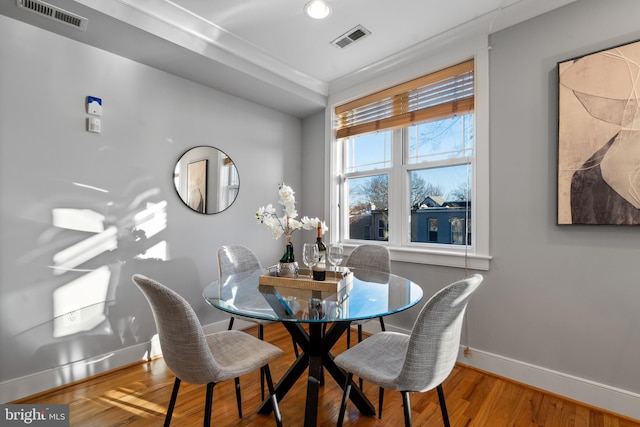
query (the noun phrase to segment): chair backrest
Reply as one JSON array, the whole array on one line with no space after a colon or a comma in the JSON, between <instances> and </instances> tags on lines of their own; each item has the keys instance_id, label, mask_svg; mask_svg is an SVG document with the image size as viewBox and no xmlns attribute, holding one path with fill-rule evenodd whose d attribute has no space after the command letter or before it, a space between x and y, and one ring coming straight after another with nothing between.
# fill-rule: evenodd
<instances>
[{"instance_id":1,"label":"chair backrest","mask_svg":"<svg viewBox=\"0 0 640 427\"><path fill-rule=\"evenodd\" d=\"M391 269L389 249L385 246L369 244L364 244L356 247L350 254L345 263L346 267L368 269L379 271L386 273L390 273Z\"/></svg>"},{"instance_id":2,"label":"chair backrest","mask_svg":"<svg viewBox=\"0 0 640 427\"><path fill-rule=\"evenodd\" d=\"M416 391L426 391L434 388L441 384L450 374L457 360L464 314L471 295L483 281L483 276L476 274L468 278L452 283L435 294L425 305L420 312L412 329L403 367L396 382L401 390Z\"/></svg>"},{"instance_id":3,"label":"chair backrest","mask_svg":"<svg viewBox=\"0 0 640 427\"><path fill-rule=\"evenodd\" d=\"M261 270L262 268L261 264L254 252L245 246L237 245L227 245L219 248L217 253L219 268L219 279L222 284L228 276L245 272L253 272L256 270Z\"/></svg>"},{"instance_id":4,"label":"chair backrest","mask_svg":"<svg viewBox=\"0 0 640 427\"><path fill-rule=\"evenodd\" d=\"M156 281L140 274L134 274L132 280L140 289L148 300L152 310L158 332L163 357L167 365L174 375L184 381L194 384L202 384L214 381L219 376L220 367L213 357L210 350L200 323L194 311L188 302L181 296L171 289Z\"/></svg>"}]
</instances>

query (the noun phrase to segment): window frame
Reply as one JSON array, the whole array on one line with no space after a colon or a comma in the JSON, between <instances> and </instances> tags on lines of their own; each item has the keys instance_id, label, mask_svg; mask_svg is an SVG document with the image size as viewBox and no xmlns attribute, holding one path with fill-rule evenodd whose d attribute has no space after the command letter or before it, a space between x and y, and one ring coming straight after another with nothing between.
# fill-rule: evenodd
<instances>
[{"instance_id":1,"label":"window frame","mask_svg":"<svg viewBox=\"0 0 640 427\"><path fill-rule=\"evenodd\" d=\"M331 240L342 242L347 249L363 243L387 245L390 249L392 260L413 263L488 270L491 257L489 253L489 154L488 51L482 49L457 61L449 61L434 69L435 71L469 59L474 59L475 98L474 119L474 152L472 164L472 190L473 212L469 225L473 234L470 245L446 245L421 242L410 242L410 222L392 218L390 212L388 225L390 238L388 242L352 240L346 236L347 229L344 225L348 219L347 195L343 194L343 185L346 178L341 172L344 153L339 149L347 144L340 144L333 126L336 120L335 107L349 100L337 100L328 107L329 126L331 130L329 140L330 176L329 199L337 202L329 204ZM403 206L400 216L404 218L411 213L408 200L401 200L408 197L408 180L400 174L407 174L410 169L423 169L420 163L408 164L404 161L403 144L392 144L392 168L368 171L362 175L389 174L389 205ZM366 95L367 93L353 94L352 100ZM401 167L395 167L398 157L402 163ZM392 132L402 132L401 128Z\"/></svg>"}]
</instances>

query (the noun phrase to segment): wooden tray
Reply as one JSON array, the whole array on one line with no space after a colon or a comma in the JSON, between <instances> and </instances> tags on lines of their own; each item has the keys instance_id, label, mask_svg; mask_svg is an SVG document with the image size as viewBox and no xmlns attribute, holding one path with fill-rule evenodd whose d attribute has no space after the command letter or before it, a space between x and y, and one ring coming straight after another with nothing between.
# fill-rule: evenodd
<instances>
[{"instance_id":1,"label":"wooden tray","mask_svg":"<svg viewBox=\"0 0 640 427\"><path fill-rule=\"evenodd\" d=\"M349 270L337 271L326 271L326 281L316 281L309 277L309 270L301 269L297 278L285 277L280 277L273 274L266 274L259 276L259 284L285 288L312 290L337 293L345 289L352 283L353 275Z\"/></svg>"}]
</instances>

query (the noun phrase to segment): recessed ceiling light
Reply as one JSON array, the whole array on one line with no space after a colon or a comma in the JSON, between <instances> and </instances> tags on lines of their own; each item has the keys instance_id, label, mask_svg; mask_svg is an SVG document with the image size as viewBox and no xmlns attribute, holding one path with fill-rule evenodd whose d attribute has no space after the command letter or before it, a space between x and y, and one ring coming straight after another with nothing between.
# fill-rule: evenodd
<instances>
[{"instance_id":1,"label":"recessed ceiling light","mask_svg":"<svg viewBox=\"0 0 640 427\"><path fill-rule=\"evenodd\" d=\"M305 5L304 10L306 14L312 18L317 19L323 19L327 17L331 12L331 8L330 4L323 0L312 0Z\"/></svg>"}]
</instances>

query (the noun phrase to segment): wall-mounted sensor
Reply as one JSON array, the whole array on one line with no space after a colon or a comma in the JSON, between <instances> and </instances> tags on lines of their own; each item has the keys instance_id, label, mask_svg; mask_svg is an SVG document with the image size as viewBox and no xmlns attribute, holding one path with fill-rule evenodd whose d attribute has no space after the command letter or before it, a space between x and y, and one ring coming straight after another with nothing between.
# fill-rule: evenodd
<instances>
[{"instance_id":1,"label":"wall-mounted sensor","mask_svg":"<svg viewBox=\"0 0 640 427\"><path fill-rule=\"evenodd\" d=\"M87 113L92 115L99 116L101 115L102 111L102 102L101 98L99 98L91 96L87 96Z\"/></svg>"},{"instance_id":2,"label":"wall-mounted sensor","mask_svg":"<svg viewBox=\"0 0 640 427\"><path fill-rule=\"evenodd\" d=\"M101 131L101 121L99 118L95 117L90 117L88 118L87 119L87 131L95 133L100 133Z\"/></svg>"}]
</instances>

